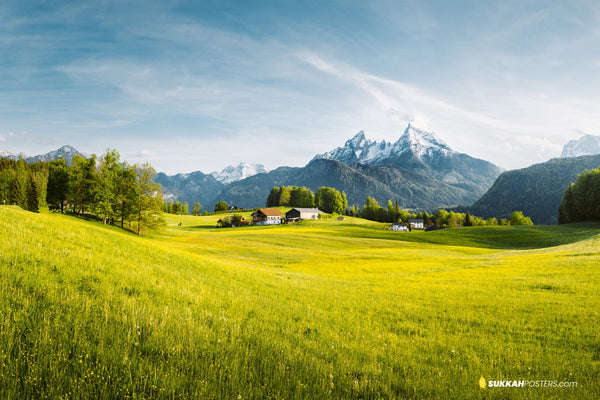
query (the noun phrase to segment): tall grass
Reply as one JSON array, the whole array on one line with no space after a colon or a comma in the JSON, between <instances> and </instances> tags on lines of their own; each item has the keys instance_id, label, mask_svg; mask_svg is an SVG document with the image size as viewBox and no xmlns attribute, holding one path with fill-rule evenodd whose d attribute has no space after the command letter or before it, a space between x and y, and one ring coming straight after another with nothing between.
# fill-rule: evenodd
<instances>
[{"instance_id":1,"label":"tall grass","mask_svg":"<svg viewBox=\"0 0 600 400\"><path fill-rule=\"evenodd\" d=\"M381 225L352 219L318 221L290 226L216 229L210 217L172 217L169 229L145 239L94 224L62 216L30 214L11 207L0 207L0 398L276 398L280 399L359 398L592 398L598 396L600 341L598 337L600 264L598 225L524 229L506 228L397 233L383 230ZM577 381L578 388L478 388L479 377L488 379Z\"/></svg>"}]
</instances>

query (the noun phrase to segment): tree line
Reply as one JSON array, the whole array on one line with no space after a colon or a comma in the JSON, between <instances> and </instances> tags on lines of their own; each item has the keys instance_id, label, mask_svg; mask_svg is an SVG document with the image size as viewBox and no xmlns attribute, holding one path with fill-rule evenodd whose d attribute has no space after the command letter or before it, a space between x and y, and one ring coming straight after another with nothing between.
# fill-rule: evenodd
<instances>
[{"instance_id":1,"label":"tree line","mask_svg":"<svg viewBox=\"0 0 600 400\"><path fill-rule=\"evenodd\" d=\"M311 208L315 207L324 212L329 213L335 213L342 214L346 211L348 204L346 194L330 187L319 187L316 194L305 187L290 186L272 187L266 202L267 207L272 207L283 206L288 207Z\"/></svg>"},{"instance_id":2,"label":"tree line","mask_svg":"<svg viewBox=\"0 0 600 400\"><path fill-rule=\"evenodd\" d=\"M46 206L46 201L48 173L48 169L45 163L40 162L29 164L21 158L17 161L7 158L0 158L0 204L12 204L17 205L26 210L37 212L39 208Z\"/></svg>"},{"instance_id":3,"label":"tree line","mask_svg":"<svg viewBox=\"0 0 600 400\"><path fill-rule=\"evenodd\" d=\"M426 225L434 225L441 228L464 226L495 226L499 225L503 226L514 225L533 225L531 219L523 215L522 211L516 211L511 214L510 218L497 220L496 218L483 219L473 215L441 209L432 214L424 211L413 213L401 209L397 201L395 202L388 200L386 208L378 204L377 200L368 196L362 209L357 206L350 207L348 211L348 215L362 218L374 221L392 223L401 223L408 224L410 219L422 219Z\"/></svg>"},{"instance_id":4,"label":"tree line","mask_svg":"<svg viewBox=\"0 0 600 400\"><path fill-rule=\"evenodd\" d=\"M78 155L74 156L69 167L63 158L46 162L27 163L21 157L16 161L8 159L0 159L0 203L5 204L13 204L37 213L41 207L47 207L51 210L59 210L62 214L66 211L78 215L94 216L106 224L119 224L123 229L127 222L129 228L135 227L135 231L140 234L145 230L164 224L162 194L160 185L154 182L156 171L147 163L131 165L120 161L120 154L115 150L109 150L99 159L94 155L87 159Z\"/></svg>"},{"instance_id":5,"label":"tree line","mask_svg":"<svg viewBox=\"0 0 600 400\"><path fill-rule=\"evenodd\" d=\"M185 201L182 203L178 201L171 200L164 202L163 211L167 213L179 215L189 215L189 207L187 202ZM191 214L197 216L202 214L203 205L199 202L194 202L192 206L192 210ZM205 211L205 215L209 212Z\"/></svg>"}]
</instances>

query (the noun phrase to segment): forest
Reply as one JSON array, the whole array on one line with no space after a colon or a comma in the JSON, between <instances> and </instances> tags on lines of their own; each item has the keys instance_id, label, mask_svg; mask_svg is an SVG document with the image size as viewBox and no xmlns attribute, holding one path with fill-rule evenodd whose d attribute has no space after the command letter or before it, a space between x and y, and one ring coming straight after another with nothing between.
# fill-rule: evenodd
<instances>
[{"instance_id":1,"label":"forest","mask_svg":"<svg viewBox=\"0 0 600 400\"><path fill-rule=\"evenodd\" d=\"M139 235L145 230L160 226L164 221L162 214L163 204L160 185L154 182L155 170L147 163L131 165L126 162L121 162L119 153L115 150L109 150L100 158L94 155L87 159L77 155L72 160L69 166L64 158L43 162L28 163L23 160L0 159L0 203L20 206L27 211L38 212L42 206L53 211L97 219L105 224L111 224L133 230Z\"/></svg>"}]
</instances>

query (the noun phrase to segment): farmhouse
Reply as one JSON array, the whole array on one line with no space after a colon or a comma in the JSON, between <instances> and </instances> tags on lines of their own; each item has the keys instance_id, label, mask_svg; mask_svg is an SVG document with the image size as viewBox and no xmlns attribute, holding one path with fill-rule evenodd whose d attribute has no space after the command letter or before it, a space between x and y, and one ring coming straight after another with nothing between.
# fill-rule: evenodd
<instances>
[{"instance_id":1,"label":"farmhouse","mask_svg":"<svg viewBox=\"0 0 600 400\"><path fill-rule=\"evenodd\" d=\"M281 218L283 215L279 210L275 209L259 209L252 214L253 220L253 225L274 225L281 224Z\"/></svg>"},{"instance_id":2,"label":"farmhouse","mask_svg":"<svg viewBox=\"0 0 600 400\"><path fill-rule=\"evenodd\" d=\"M424 220L422 219L409 219L410 230L415 229L421 230L424 229Z\"/></svg>"},{"instance_id":3,"label":"farmhouse","mask_svg":"<svg viewBox=\"0 0 600 400\"><path fill-rule=\"evenodd\" d=\"M393 224L392 226L392 230L395 231L403 231L407 232L409 231L408 227L404 224L397 223L399 224Z\"/></svg>"},{"instance_id":4,"label":"farmhouse","mask_svg":"<svg viewBox=\"0 0 600 400\"><path fill-rule=\"evenodd\" d=\"M294 208L285 213L286 219L286 223L295 222L300 220L309 219L319 219L319 214L323 213L319 209L315 208Z\"/></svg>"}]
</instances>

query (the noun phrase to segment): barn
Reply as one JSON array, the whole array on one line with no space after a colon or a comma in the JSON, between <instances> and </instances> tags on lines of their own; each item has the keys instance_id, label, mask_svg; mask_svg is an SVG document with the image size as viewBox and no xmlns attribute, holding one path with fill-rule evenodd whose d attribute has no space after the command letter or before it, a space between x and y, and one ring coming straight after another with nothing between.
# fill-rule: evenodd
<instances>
[{"instance_id":1,"label":"barn","mask_svg":"<svg viewBox=\"0 0 600 400\"><path fill-rule=\"evenodd\" d=\"M319 218L319 214L323 212L316 208L294 208L290 210L285 214L286 223L295 222L301 220L315 220Z\"/></svg>"}]
</instances>

